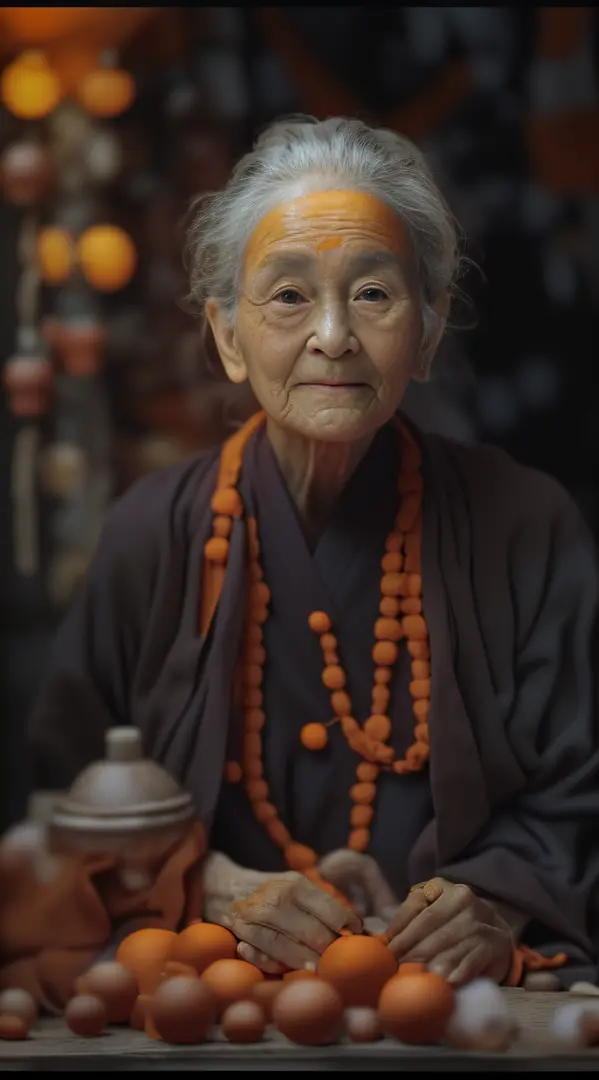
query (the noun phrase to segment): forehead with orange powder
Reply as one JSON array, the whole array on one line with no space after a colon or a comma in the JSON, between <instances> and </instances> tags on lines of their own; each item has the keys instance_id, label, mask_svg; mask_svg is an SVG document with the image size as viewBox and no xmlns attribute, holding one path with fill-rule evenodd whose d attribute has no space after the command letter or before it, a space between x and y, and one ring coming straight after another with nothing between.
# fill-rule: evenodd
<instances>
[{"instance_id":1,"label":"forehead with orange powder","mask_svg":"<svg viewBox=\"0 0 599 1080\"><path fill-rule=\"evenodd\" d=\"M247 244L244 261L246 270L256 272L277 255L286 244L299 243L313 247L318 254L334 250L352 241L360 240L370 242L376 247L383 248L403 259L408 255L410 247L407 233L401 218L386 204L370 194L356 190L327 190L309 194L284 202L267 213L254 230Z\"/></svg>"}]
</instances>

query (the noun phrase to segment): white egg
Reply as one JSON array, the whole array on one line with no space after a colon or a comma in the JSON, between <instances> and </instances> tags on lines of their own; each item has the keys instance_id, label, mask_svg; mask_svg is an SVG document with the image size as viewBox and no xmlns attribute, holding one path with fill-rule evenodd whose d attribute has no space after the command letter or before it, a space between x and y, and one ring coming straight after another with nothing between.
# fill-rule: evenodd
<instances>
[{"instance_id":1,"label":"white egg","mask_svg":"<svg viewBox=\"0 0 599 1080\"><path fill-rule=\"evenodd\" d=\"M550 1024L551 1034L562 1044L570 1046L584 1046L588 1044L588 1038L583 1029L583 1022L586 1017L596 1018L599 1022L599 1005L586 1002L571 1002L560 1007L555 1011Z\"/></svg>"},{"instance_id":2,"label":"white egg","mask_svg":"<svg viewBox=\"0 0 599 1080\"><path fill-rule=\"evenodd\" d=\"M473 981L457 991L454 1011L446 1032L446 1038L452 1044L463 1048L478 1049L493 1051L505 1049L510 1042L512 1029L504 996L498 986L490 980L481 978Z\"/></svg>"}]
</instances>

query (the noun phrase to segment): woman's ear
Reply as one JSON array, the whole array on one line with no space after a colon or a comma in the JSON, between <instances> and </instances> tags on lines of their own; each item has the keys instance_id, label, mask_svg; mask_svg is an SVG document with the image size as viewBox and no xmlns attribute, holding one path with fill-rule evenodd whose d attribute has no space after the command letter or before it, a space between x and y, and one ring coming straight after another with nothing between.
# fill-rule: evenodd
<instances>
[{"instance_id":1,"label":"woman's ear","mask_svg":"<svg viewBox=\"0 0 599 1080\"><path fill-rule=\"evenodd\" d=\"M450 299L449 294L445 294L434 303L433 307L436 317L436 323L426 343L419 352L412 377L416 382L425 382L429 379L432 362L444 332L450 308Z\"/></svg>"},{"instance_id":2,"label":"woman's ear","mask_svg":"<svg viewBox=\"0 0 599 1080\"><path fill-rule=\"evenodd\" d=\"M228 378L234 383L243 383L248 377L246 364L239 348L234 323L223 309L221 304L216 298L207 298L205 306L205 312L219 355Z\"/></svg>"}]
</instances>

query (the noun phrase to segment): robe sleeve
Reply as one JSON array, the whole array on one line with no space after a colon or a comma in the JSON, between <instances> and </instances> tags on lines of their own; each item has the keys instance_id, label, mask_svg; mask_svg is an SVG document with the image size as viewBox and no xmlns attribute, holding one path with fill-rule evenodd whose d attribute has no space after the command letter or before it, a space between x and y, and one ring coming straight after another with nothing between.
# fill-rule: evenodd
<instances>
[{"instance_id":1,"label":"robe sleeve","mask_svg":"<svg viewBox=\"0 0 599 1080\"><path fill-rule=\"evenodd\" d=\"M568 496L560 488L549 515L532 516L515 534L510 553L510 578L516 623L515 688L505 733L526 778L525 786L507 804L498 808L484 829L452 865L440 868L440 874L453 882L461 882L524 912L529 919L521 941L547 957L564 951L569 959L558 974L566 986L579 979L597 981L597 947L599 940L599 732L596 688L597 650L598 572L594 546L582 517Z\"/></svg>"}]
</instances>

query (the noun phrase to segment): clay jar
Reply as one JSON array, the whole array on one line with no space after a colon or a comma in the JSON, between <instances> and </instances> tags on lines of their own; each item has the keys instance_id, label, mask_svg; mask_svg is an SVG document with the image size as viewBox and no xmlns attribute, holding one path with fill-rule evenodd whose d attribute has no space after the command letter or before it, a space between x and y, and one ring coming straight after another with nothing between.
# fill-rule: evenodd
<instances>
[{"instance_id":1,"label":"clay jar","mask_svg":"<svg viewBox=\"0 0 599 1080\"><path fill-rule=\"evenodd\" d=\"M162 767L143 756L141 731L132 726L110 728L106 734L106 759L88 766L77 778L68 793L56 802L50 819L49 839L52 852L76 855L97 853L117 857L123 885L131 891L146 888L162 864L169 850L181 840L192 827L194 814L192 799Z\"/></svg>"},{"instance_id":2,"label":"clay jar","mask_svg":"<svg viewBox=\"0 0 599 1080\"><path fill-rule=\"evenodd\" d=\"M96 375L101 368L106 336L106 332L103 326L92 318L64 319L53 318L45 320L43 331L44 339L57 355L65 371L72 376L83 378Z\"/></svg>"},{"instance_id":3,"label":"clay jar","mask_svg":"<svg viewBox=\"0 0 599 1080\"><path fill-rule=\"evenodd\" d=\"M50 156L42 145L33 140L22 140L7 147L0 160L0 173L3 194L6 201L15 206L28 207L39 203L52 187L55 177L54 167Z\"/></svg>"},{"instance_id":4,"label":"clay jar","mask_svg":"<svg viewBox=\"0 0 599 1080\"><path fill-rule=\"evenodd\" d=\"M53 372L51 362L42 355L28 355L24 354L11 357L4 366L3 375L3 385L8 398L11 411L15 417L26 418L40 417L48 411L53 383Z\"/></svg>"}]
</instances>

